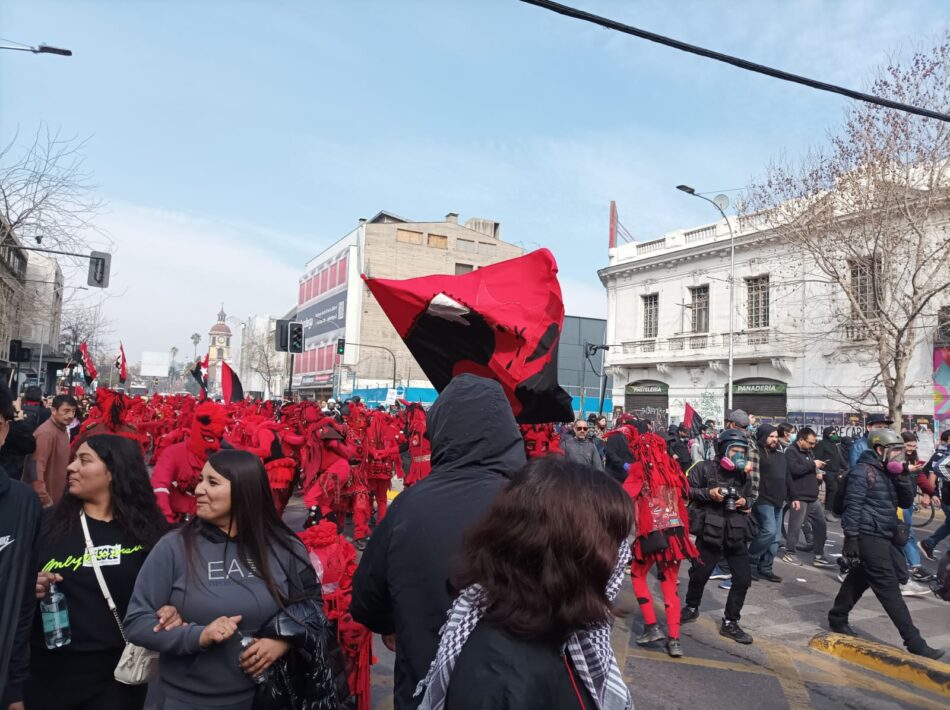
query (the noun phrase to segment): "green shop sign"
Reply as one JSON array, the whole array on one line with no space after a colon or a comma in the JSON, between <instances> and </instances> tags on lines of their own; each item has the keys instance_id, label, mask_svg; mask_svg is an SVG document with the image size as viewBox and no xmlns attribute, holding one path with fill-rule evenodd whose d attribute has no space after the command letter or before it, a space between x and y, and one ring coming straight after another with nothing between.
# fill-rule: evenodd
<instances>
[{"instance_id":1,"label":"green shop sign","mask_svg":"<svg viewBox=\"0 0 950 710\"><path fill-rule=\"evenodd\" d=\"M668 385L662 382L650 381L639 381L626 385L625 390L626 394L666 394L668 391Z\"/></svg>"},{"instance_id":2,"label":"green shop sign","mask_svg":"<svg viewBox=\"0 0 950 710\"><path fill-rule=\"evenodd\" d=\"M758 383L733 383L733 394L740 394L751 395L758 394L785 394L787 390L787 384L775 382L762 382Z\"/></svg>"}]
</instances>

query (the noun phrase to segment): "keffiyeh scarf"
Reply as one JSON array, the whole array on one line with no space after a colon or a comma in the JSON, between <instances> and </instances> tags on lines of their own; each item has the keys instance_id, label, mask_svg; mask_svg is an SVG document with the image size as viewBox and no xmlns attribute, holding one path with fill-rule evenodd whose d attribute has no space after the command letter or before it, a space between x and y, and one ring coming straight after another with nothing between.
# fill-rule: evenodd
<instances>
[{"instance_id":1,"label":"keffiyeh scarf","mask_svg":"<svg viewBox=\"0 0 950 710\"><path fill-rule=\"evenodd\" d=\"M444 710L451 675L463 646L483 616L487 603L487 594L477 583L463 590L448 613L447 621L440 631L441 640L435 657L426 676L417 686L414 696L424 694L418 710ZM595 701L599 710L632 710L633 702L616 661L610 643L611 623L607 620L588 630L572 634L564 649L570 657L577 674ZM606 595L611 602L618 594L623 578L623 570L631 557L629 544L625 540L620 546L617 563L608 583Z\"/></svg>"}]
</instances>

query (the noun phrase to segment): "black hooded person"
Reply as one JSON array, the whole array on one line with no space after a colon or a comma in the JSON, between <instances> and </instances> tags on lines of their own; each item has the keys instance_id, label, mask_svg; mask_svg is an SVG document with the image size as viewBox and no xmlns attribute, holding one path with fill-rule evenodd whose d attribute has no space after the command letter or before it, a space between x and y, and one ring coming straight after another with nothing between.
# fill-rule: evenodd
<instances>
[{"instance_id":1,"label":"black hooded person","mask_svg":"<svg viewBox=\"0 0 950 710\"><path fill-rule=\"evenodd\" d=\"M508 484L509 478L525 464L524 442L500 383L471 374L460 374L449 383L427 414L427 433L432 445L432 474L398 496L370 540L353 580L352 618L385 637L384 642L395 650L394 707L398 710L417 707L419 700L412 697L417 684L426 674L439 645L439 631L453 602L446 583L454 570L464 534L485 514L500 491Z\"/></svg>"}]
</instances>

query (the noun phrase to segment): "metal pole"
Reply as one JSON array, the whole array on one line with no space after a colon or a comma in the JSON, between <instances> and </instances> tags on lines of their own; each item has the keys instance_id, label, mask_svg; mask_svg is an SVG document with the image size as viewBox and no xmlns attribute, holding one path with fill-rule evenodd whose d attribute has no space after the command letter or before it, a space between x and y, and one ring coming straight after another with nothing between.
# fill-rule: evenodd
<instances>
[{"instance_id":1,"label":"metal pole","mask_svg":"<svg viewBox=\"0 0 950 710\"><path fill-rule=\"evenodd\" d=\"M39 386L42 376L43 349L44 344L41 341L40 345L38 362L37 373L37 383Z\"/></svg>"},{"instance_id":2,"label":"metal pole","mask_svg":"<svg viewBox=\"0 0 950 710\"><path fill-rule=\"evenodd\" d=\"M729 340L728 363L728 407L729 411L733 411L734 351L735 319L735 246L734 233L730 222L723 212L720 208L720 212L725 220L730 234L730 258L729 305L730 312L729 317Z\"/></svg>"}]
</instances>

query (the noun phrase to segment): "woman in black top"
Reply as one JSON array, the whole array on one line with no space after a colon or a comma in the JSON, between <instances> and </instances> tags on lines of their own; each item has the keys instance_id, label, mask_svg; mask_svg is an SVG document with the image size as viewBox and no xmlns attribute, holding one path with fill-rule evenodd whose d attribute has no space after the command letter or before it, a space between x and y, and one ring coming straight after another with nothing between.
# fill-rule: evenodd
<instances>
[{"instance_id":1,"label":"woman in black top","mask_svg":"<svg viewBox=\"0 0 950 710\"><path fill-rule=\"evenodd\" d=\"M120 615L124 615L140 568L149 552L167 528L164 518L157 506L140 446L128 438L114 435L98 435L89 438L77 451L77 456L68 467L68 491L59 504L45 515L37 556L40 568L37 580L37 599L43 598L54 581L66 598L71 635L70 644L54 649L46 649L41 617L37 606L31 643L30 675L24 688L26 708L65 710L131 710L143 707L147 685L128 686L115 681L112 674L124 648L122 635L102 593L87 555L79 513L84 512L97 560ZM174 609L169 607L163 611L159 626L166 628L181 623Z\"/></svg>"},{"instance_id":2,"label":"woman in black top","mask_svg":"<svg viewBox=\"0 0 950 710\"><path fill-rule=\"evenodd\" d=\"M625 492L613 479L583 465L548 456L529 463L498 497L486 517L468 533L461 558L464 566L451 583L461 591L450 613L435 660L426 678L420 710L474 710L484 708L518 708L522 710L580 710L600 707L629 708L632 704L609 644L610 620L615 610L612 601L618 591L630 553L626 540L633 526L633 508Z\"/></svg>"}]
</instances>

